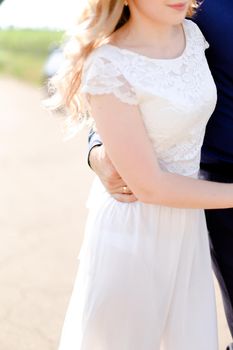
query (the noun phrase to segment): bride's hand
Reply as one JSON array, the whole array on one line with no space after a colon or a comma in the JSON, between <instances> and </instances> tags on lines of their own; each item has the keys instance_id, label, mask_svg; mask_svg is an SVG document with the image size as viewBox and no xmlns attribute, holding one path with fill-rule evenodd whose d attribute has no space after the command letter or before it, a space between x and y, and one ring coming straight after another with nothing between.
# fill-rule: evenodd
<instances>
[{"instance_id":1,"label":"bride's hand","mask_svg":"<svg viewBox=\"0 0 233 350\"><path fill-rule=\"evenodd\" d=\"M107 154L103 145L97 146L92 149L89 156L89 159L91 167L100 179L103 184L108 192L117 200L121 202L128 202L128 203L137 201L137 199L125 183L117 172L109 158Z\"/></svg>"}]
</instances>

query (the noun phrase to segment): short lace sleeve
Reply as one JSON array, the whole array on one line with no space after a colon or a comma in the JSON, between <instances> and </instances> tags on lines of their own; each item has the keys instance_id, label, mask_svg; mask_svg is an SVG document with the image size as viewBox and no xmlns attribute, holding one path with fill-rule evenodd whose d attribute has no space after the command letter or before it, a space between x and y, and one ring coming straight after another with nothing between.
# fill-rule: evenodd
<instances>
[{"instance_id":1,"label":"short lace sleeve","mask_svg":"<svg viewBox=\"0 0 233 350\"><path fill-rule=\"evenodd\" d=\"M204 45L205 49L208 49L210 45L209 44L207 40L206 40L204 36Z\"/></svg>"},{"instance_id":2,"label":"short lace sleeve","mask_svg":"<svg viewBox=\"0 0 233 350\"><path fill-rule=\"evenodd\" d=\"M99 54L95 55L91 55L84 66L81 85L80 92L88 97L88 95L94 95L113 94L120 100L125 103L129 104L134 105L138 104L138 100L135 92L133 88L119 69L114 61L109 58Z\"/></svg>"},{"instance_id":3,"label":"short lace sleeve","mask_svg":"<svg viewBox=\"0 0 233 350\"><path fill-rule=\"evenodd\" d=\"M208 49L210 45L209 44L205 37L202 33L203 32L201 32L203 43L204 41L204 50Z\"/></svg>"},{"instance_id":4,"label":"short lace sleeve","mask_svg":"<svg viewBox=\"0 0 233 350\"><path fill-rule=\"evenodd\" d=\"M201 30L197 24L190 20L188 22L190 25L192 30L194 30L194 32L196 35L197 40L199 45L205 50L209 48L209 44L203 34Z\"/></svg>"}]
</instances>

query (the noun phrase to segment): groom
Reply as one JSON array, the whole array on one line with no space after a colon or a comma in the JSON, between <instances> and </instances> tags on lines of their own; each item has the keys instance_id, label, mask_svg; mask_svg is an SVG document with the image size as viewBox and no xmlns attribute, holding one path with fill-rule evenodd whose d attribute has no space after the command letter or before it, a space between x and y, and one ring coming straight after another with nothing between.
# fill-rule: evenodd
<instances>
[{"instance_id":1,"label":"groom","mask_svg":"<svg viewBox=\"0 0 233 350\"><path fill-rule=\"evenodd\" d=\"M218 90L218 100L216 108L207 126L205 139L202 150L201 171L202 176L211 181L224 182L233 183L233 62L233 0L204 0L194 20L199 26L210 45L206 53L209 65ZM227 320L233 338L233 209L221 210L206 210L207 225L209 229L212 260L215 273L221 288ZM99 177L109 192L117 199L124 202L131 202L136 200L116 171L107 156L98 134L91 131L89 138L89 164ZM233 343L228 346L227 350L233 350Z\"/></svg>"}]
</instances>

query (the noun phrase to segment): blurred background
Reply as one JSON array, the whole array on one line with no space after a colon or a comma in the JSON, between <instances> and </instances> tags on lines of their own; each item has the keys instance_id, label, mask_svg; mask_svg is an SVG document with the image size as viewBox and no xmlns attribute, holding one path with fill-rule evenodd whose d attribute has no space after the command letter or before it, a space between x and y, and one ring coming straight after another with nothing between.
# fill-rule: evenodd
<instances>
[{"instance_id":1,"label":"blurred background","mask_svg":"<svg viewBox=\"0 0 233 350\"><path fill-rule=\"evenodd\" d=\"M56 350L67 305L78 265L77 258L83 234L86 215L85 203L92 178L92 174L86 163L87 149L87 129L69 142L64 142L59 119L45 111L41 106L41 102L45 96L45 79L57 70L61 57L61 52L58 48L62 40L65 30L69 28L78 9L77 1L69 0L59 2L54 0L37 1L25 0L3 0L0 5L0 188L0 350Z\"/></svg>"},{"instance_id":2,"label":"blurred background","mask_svg":"<svg viewBox=\"0 0 233 350\"><path fill-rule=\"evenodd\" d=\"M78 266L77 258L82 240L87 212L85 205L93 175L86 163L88 130L85 130L68 142L63 142L59 119L48 114L41 106L41 102L45 95L45 83L47 78L54 74L63 58L59 47L64 37L64 33L72 24L77 13L79 0L68 0L61 2L53 0L0 0L0 177L0 334L0 350L56 350L67 306ZM219 291L216 284L220 343L220 349L224 349L230 339L224 315Z\"/></svg>"}]
</instances>

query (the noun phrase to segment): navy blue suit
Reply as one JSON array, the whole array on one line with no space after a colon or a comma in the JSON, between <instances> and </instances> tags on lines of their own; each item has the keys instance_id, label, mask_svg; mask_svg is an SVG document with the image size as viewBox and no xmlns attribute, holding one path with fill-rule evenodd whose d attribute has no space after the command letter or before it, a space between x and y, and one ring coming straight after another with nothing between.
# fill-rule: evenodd
<instances>
[{"instance_id":1,"label":"navy blue suit","mask_svg":"<svg viewBox=\"0 0 233 350\"><path fill-rule=\"evenodd\" d=\"M203 176L208 180L220 182L233 183L233 0L205 0L194 20L199 26L210 45L206 53L209 65L217 87L218 93L218 100L216 108L207 126L205 138L202 150L202 161L201 166ZM225 210L206 210L206 214L207 224L210 236L211 250L213 266L222 291L226 315L231 333L233 337L233 209Z\"/></svg>"},{"instance_id":2,"label":"navy blue suit","mask_svg":"<svg viewBox=\"0 0 233 350\"><path fill-rule=\"evenodd\" d=\"M201 167L203 176L210 181L224 182L233 183L233 0L204 0L204 2L193 20L198 24L203 33L210 45L206 53L207 57L218 91L218 100L216 108L207 126L205 139L202 150L202 160ZM213 265L217 277L221 287L227 319L233 337L233 209L226 210L206 210L207 225L209 230ZM89 136L89 149L102 144L98 134L91 132Z\"/></svg>"}]
</instances>

